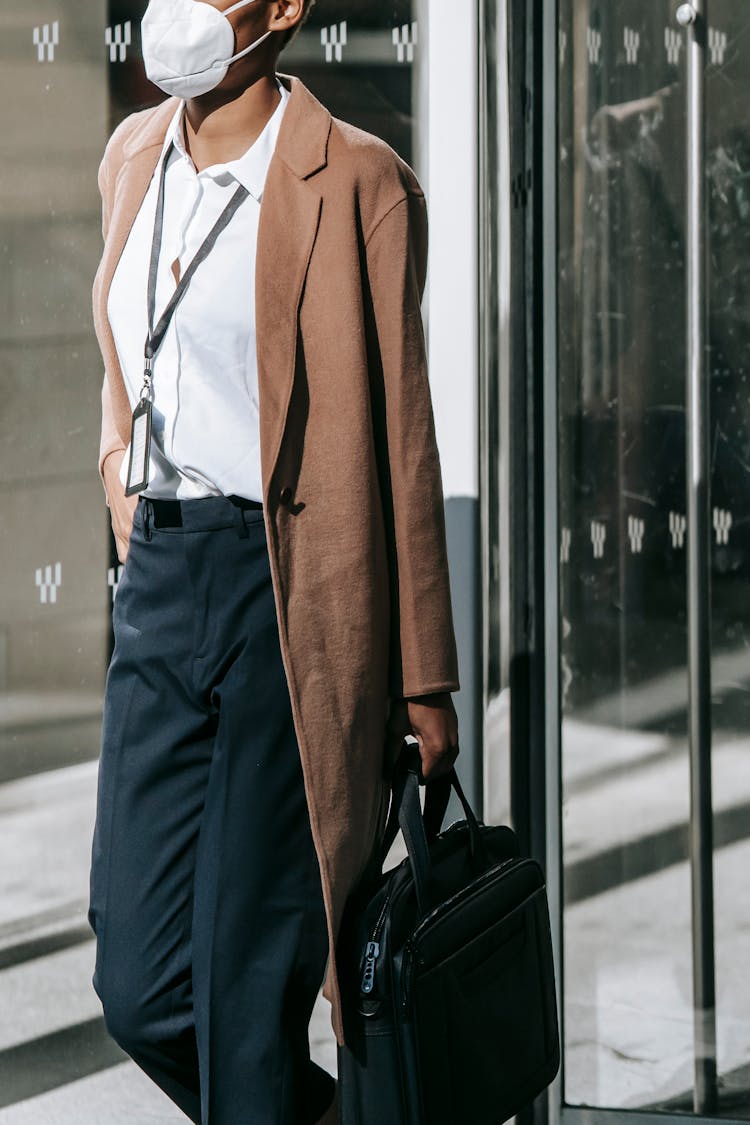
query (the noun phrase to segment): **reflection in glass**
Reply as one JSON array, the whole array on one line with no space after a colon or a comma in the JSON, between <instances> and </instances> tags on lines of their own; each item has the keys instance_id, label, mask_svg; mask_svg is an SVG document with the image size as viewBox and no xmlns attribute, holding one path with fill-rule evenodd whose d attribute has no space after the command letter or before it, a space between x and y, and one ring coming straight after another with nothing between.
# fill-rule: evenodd
<instances>
[{"instance_id":1,"label":"reflection in glass","mask_svg":"<svg viewBox=\"0 0 750 1125\"><path fill-rule=\"evenodd\" d=\"M685 431L685 149L684 34L673 19L673 4L625 0L618 5L562 1L559 28L559 347L563 740L565 1099L568 1103L692 1112L693 1060L692 960L688 855L689 783L686 734ZM718 1037L721 1113L745 1117L750 1109L750 1008L743 985L750 970L742 873L750 856L749 678L747 509L750 505L747 370L750 318L747 289L750 136L747 123L750 21L740 5L713 2L708 47L709 311L713 538L714 776Z\"/></svg>"}]
</instances>

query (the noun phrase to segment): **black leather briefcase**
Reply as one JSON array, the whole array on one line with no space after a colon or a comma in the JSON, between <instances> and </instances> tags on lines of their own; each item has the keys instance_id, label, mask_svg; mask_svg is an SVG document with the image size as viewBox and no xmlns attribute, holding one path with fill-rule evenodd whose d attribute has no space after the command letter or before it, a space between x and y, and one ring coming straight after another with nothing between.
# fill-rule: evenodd
<instances>
[{"instance_id":1,"label":"black leather briefcase","mask_svg":"<svg viewBox=\"0 0 750 1125\"><path fill-rule=\"evenodd\" d=\"M393 772L391 807L381 847L347 902L338 944L346 1046L338 1046L340 1125L499 1125L524 1107L552 1081L560 1065L559 1034L549 916L543 872L536 860L520 857L515 833L507 826L487 826L477 821L454 772L426 784L424 814L420 805L421 763L417 747L405 744ZM400 824L409 856L384 874L381 869ZM461 801L466 817L440 832L452 786Z\"/></svg>"}]
</instances>

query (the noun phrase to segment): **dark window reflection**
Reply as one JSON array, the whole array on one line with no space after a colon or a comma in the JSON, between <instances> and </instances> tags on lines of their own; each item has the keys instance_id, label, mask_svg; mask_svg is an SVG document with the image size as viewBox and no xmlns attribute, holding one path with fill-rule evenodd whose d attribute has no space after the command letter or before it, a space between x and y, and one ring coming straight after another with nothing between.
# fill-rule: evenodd
<instances>
[{"instance_id":1,"label":"dark window reflection","mask_svg":"<svg viewBox=\"0 0 750 1125\"><path fill-rule=\"evenodd\" d=\"M692 1110L693 1054L689 873L686 865L689 792L686 736L685 427L685 40L670 3L580 3L563 0L559 23L560 437L564 833L565 883L566 1099L575 1103ZM750 697L748 579L750 575L750 455L748 390L750 203L750 22L743 6L715 0L710 6L706 166L710 255L708 286L711 419L714 705L719 1061L725 1114L750 1108L745 1062L750 1044L750 1008L740 986L750 967L745 931L742 870L750 858L748 837Z\"/></svg>"}]
</instances>

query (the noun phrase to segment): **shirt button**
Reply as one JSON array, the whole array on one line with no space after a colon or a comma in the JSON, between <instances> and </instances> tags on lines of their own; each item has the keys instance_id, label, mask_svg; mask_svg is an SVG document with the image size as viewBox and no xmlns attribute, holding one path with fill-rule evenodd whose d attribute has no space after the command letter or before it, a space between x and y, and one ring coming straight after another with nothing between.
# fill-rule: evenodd
<instances>
[{"instance_id":1,"label":"shirt button","mask_svg":"<svg viewBox=\"0 0 750 1125\"><path fill-rule=\"evenodd\" d=\"M282 488L279 494L279 500L281 504L286 505L290 503L292 496L292 489L286 485L284 488Z\"/></svg>"}]
</instances>

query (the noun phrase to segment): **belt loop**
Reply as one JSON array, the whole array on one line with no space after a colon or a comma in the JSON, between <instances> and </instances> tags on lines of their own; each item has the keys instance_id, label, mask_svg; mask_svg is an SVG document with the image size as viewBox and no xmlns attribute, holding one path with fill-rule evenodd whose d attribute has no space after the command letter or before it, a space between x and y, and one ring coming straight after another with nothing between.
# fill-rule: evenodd
<instances>
[{"instance_id":1,"label":"belt loop","mask_svg":"<svg viewBox=\"0 0 750 1125\"><path fill-rule=\"evenodd\" d=\"M153 506L150 499L144 497L143 500L144 505L143 516L143 525L144 537L147 541L151 541L152 537L151 523L153 515Z\"/></svg>"},{"instance_id":2,"label":"belt loop","mask_svg":"<svg viewBox=\"0 0 750 1125\"><path fill-rule=\"evenodd\" d=\"M234 520L237 533L240 538L247 538L249 534L247 524L245 520L245 516L244 509L238 504L234 504Z\"/></svg>"}]
</instances>

